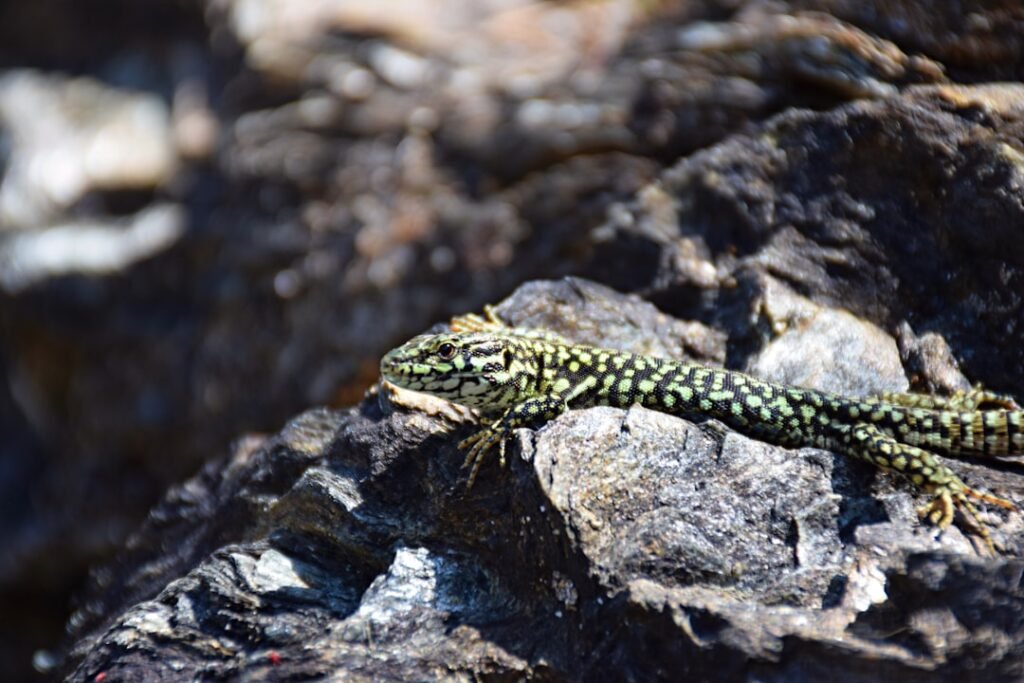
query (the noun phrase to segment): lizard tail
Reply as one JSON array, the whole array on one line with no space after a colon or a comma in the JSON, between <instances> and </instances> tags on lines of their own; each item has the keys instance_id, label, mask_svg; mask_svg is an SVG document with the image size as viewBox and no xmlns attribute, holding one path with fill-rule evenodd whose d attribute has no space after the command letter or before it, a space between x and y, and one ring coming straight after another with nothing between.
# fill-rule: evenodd
<instances>
[{"instance_id":1,"label":"lizard tail","mask_svg":"<svg viewBox=\"0 0 1024 683\"><path fill-rule=\"evenodd\" d=\"M941 452L956 454L999 456L1024 454L1024 410L982 410L972 411L928 410L911 409L907 416L908 422L916 426L920 441L918 445Z\"/></svg>"}]
</instances>

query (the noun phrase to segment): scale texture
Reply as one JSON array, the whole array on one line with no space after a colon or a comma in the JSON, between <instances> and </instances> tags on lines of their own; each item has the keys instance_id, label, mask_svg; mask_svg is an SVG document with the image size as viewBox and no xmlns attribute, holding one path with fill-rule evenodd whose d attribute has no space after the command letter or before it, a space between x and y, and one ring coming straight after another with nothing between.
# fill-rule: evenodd
<instances>
[{"instance_id":1,"label":"scale texture","mask_svg":"<svg viewBox=\"0 0 1024 683\"><path fill-rule=\"evenodd\" d=\"M971 488L934 455L1004 456L1024 453L1024 413L1012 398L977 389L944 397L915 394L885 394L864 398L853 398L767 382L739 372L572 343L548 331L506 327L489 307L484 316L468 315L453 319L450 333L419 336L385 355L380 366L385 379L402 388L429 393L478 410L487 421L483 428L459 444L467 453L470 487L488 450L497 445L503 465L506 442L516 428L541 425L569 409L603 406L627 407L635 405L691 419L716 419L746 435L784 447L815 447L839 452L901 474L934 498L920 513L944 529L952 521L956 507L965 512L990 549L994 549L987 527L980 521L971 498L1013 510L1012 502Z\"/></svg>"}]
</instances>

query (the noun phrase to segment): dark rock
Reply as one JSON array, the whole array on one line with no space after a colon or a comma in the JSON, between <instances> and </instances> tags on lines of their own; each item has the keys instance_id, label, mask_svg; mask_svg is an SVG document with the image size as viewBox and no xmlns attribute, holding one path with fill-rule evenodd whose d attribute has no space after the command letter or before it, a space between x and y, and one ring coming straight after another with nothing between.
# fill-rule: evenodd
<instances>
[{"instance_id":1,"label":"dark rock","mask_svg":"<svg viewBox=\"0 0 1024 683\"><path fill-rule=\"evenodd\" d=\"M809 449L795 453L635 409L568 415L538 433L522 432L509 473L488 462L475 489L464 493L455 442L471 430L465 412L426 397L372 392L358 409L313 411L279 426L314 404L347 409L375 385L380 354L438 321L498 300L526 281L583 274L579 279L525 285L499 311L512 322L546 326L576 340L688 358L852 394L911 387L940 392L976 383L1012 393L1023 387L1020 10L1013 2L937 6L887 1L421 4L44 0L0 7L0 659L12 681L61 668L78 678L1012 678L1019 629L990 596L1016 606L1015 559L967 559L972 543L955 527L939 538L915 521L916 495L859 464ZM976 486L1021 499L1020 463L967 461L954 464ZM1007 558L1020 555L1019 517L985 514ZM909 557L943 568L951 589L917 578ZM68 597L95 566L60 647ZM599 460L589 441L600 439L623 463ZM975 570L980 594L953 595Z\"/></svg>"},{"instance_id":2,"label":"dark rock","mask_svg":"<svg viewBox=\"0 0 1024 683\"><path fill-rule=\"evenodd\" d=\"M1024 382L1024 347L1003 342L1021 331L1024 284L1024 245L1017 226L1024 224L1024 209L1014 189L1020 166L1019 155L1006 141L1020 135L1024 90L1014 84L973 88L945 86L910 88L905 96L846 105L826 112L791 111L776 117L752 135L738 136L685 159L665 173L656 192L642 193L595 234L595 272L603 272L606 261L636 258L650 267L613 280L613 286L643 293L663 309L683 317L715 320L731 307L732 284L767 273L820 304L844 308L890 329L905 321L915 330L939 333L950 343L969 378L1009 392ZM694 278L693 259L710 264L713 279Z\"/></svg>"},{"instance_id":3,"label":"dark rock","mask_svg":"<svg viewBox=\"0 0 1024 683\"><path fill-rule=\"evenodd\" d=\"M979 5L942 4L929 6L914 2L879 0L796 0L788 5L822 11L897 43L909 52L922 53L945 64L956 80L964 82L1020 80L1024 57L1024 8L1012 0L999 0Z\"/></svg>"},{"instance_id":4,"label":"dark rock","mask_svg":"<svg viewBox=\"0 0 1024 683\"><path fill-rule=\"evenodd\" d=\"M790 680L824 675L843 681L876 680L878 676L1011 679L1020 674L1024 564L1019 559L983 557L955 526L941 535L916 520L913 493L889 476L872 477L870 468L815 449L787 450L748 439L712 423L701 425L640 408L574 410L540 429L518 431L507 472L491 457L473 489L465 491L456 442L472 416L437 399L394 389L369 395L358 411L308 413L272 439L207 472L157 507L121 562L94 581L75 620L72 680L89 680L102 671L126 679L347 675L361 680L485 676L567 680L608 677ZM602 331L609 346L682 358L686 345L668 346L666 330L701 340L708 333L674 321L638 299L580 280L527 283L497 308L503 318L524 326L543 321L549 329L581 341ZM766 373L792 373L790 357L821 340L847 340L846 373L827 375L812 367L803 382L852 393L902 386L894 339L844 313L824 311L776 285L763 291L764 310L804 314L762 350L757 362ZM1019 555L1022 519L992 520L996 543ZM1018 497L1024 486L1020 473L1005 473L995 489Z\"/></svg>"},{"instance_id":5,"label":"dark rock","mask_svg":"<svg viewBox=\"0 0 1024 683\"><path fill-rule=\"evenodd\" d=\"M634 126L638 138L651 146L651 153L667 159L704 147L741 128L747 121L758 120L789 107L826 108L851 99L891 97L907 84L944 82L943 65L918 55L907 55L896 45L820 12L794 12L771 3L750 3L723 22L696 22L682 27L663 47L663 54L655 64L644 65L645 82L635 110Z\"/></svg>"}]
</instances>

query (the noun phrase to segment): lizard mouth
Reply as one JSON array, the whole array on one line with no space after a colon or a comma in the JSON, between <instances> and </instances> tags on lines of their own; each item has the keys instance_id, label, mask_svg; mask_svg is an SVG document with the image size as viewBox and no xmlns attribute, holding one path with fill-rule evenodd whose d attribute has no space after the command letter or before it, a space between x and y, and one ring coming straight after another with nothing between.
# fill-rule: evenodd
<instances>
[{"instance_id":1,"label":"lizard mouth","mask_svg":"<svg viewBox=\"0 0 1024 683\"><path fill-rule=\"evenodd\" d=\"M400 387L416 389L424 389L431 384L454 380L462 381L464 373L455 371L450 368L439 368L431 364L403 359L401 355L393 351L385 354L380 363L380 373L385 380Z\"/></svg>"},{"instance_id":2,"label":"lizard mouth","mask_svg":"<svg viewBox=\"0 0 1024 683\"><path fill-rule=\"evenodd\" d=\"M417 367L416 364L403 360L396 351L391 351L383 356L380 363L380 374L388 381L402 386L408 378L418 376L416 371Z\"/></svg>"}]
</instances>

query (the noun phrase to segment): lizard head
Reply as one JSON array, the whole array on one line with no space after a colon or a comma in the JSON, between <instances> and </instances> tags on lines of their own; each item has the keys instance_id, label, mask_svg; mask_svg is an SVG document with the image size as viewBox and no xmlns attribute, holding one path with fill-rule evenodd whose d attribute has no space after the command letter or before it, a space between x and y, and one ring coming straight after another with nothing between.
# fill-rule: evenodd
<instances>
[{"instance_id":1,"label":"lizard head","mask_svg":"<svg viewBox=\"0 0 1024 683\"><path fill-rule=\"evenodd\" d=\"M507 336L488 333L446 333L419 336L386 354L381 361L381 373L386 380L402 388L429 393L469 407L495 409L514 404L521 391L525 390L530 371L529 357L522 341Z\"/></svg>"}]
</instances>

